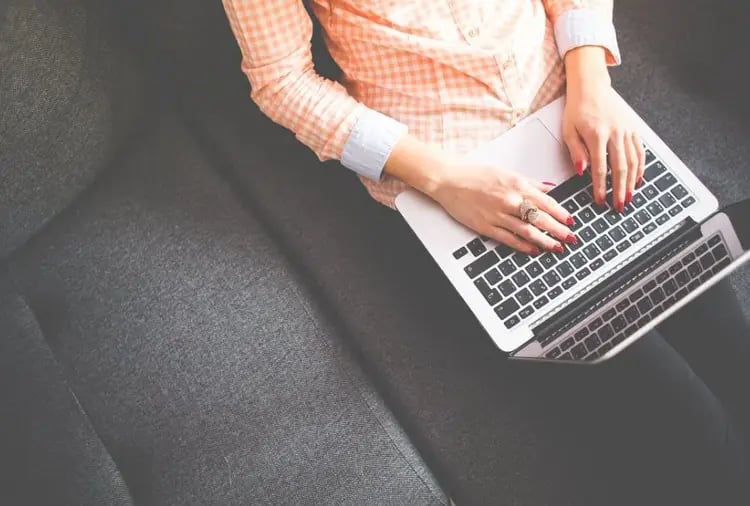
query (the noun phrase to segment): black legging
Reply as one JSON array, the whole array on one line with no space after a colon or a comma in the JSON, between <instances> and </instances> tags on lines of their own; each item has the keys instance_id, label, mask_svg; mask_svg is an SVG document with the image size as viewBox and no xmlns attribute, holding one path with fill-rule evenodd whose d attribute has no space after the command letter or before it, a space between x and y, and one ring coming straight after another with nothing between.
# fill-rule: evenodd
<instances>
[{"instance_id":1,"label":"black legging","mask_svg":"<svg viewBox=\"0 0 750 506\"><path fill-rule=\"evenodd\" d=\"M529 395L535 396L552 419L567 426L571 437L580 438L582 449L601 465L601 471L619 485L605 504L750 504L747 440L750 433L750 330L729 281L724 281L690 304L616 358L599 366L585 366L509 363L510 372Z\"/></svg>"}]
</instances>

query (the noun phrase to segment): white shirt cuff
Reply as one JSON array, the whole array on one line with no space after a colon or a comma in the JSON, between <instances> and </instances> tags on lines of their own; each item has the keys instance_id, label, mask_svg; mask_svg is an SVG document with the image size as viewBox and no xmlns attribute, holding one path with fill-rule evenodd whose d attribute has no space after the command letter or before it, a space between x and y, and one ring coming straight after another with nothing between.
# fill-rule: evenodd
<instances>
[{"instance_id":1,"label":"white shirt cuff","mask_svg":"<svg viewBox=\"0 0 750 506\"><path fill-rule=\"evenodd\" d=\"M555 38L561 58L564 58L567 52L580 46L600 46L608 50L612 58L607 60L614 65L619 65L621 61L614 25L599 12L592 9L568 10L560 15L555 23Z\"/></svg>"},{"instance_id":2,"label":"white shirt cuff","mask_svg":"<svg viewBox=\"0 0 750 506\"><path fill-rule=\"evenodd\" d=\"M397 142L408 130L406 125L390 117L371 109L366 109L364 113L358 118L343 148L341 164L360 175L376 181L381 179L384 166Z\"/></svg>"}]
</instances>

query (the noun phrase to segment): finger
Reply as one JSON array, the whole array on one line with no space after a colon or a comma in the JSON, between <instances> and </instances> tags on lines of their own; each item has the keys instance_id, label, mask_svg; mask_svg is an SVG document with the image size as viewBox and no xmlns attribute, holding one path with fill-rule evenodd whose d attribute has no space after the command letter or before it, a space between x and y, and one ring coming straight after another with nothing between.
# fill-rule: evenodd
<instances>
[{"instance_id":1,"label":"finger","mask_svg":"<svg viewBox=\"0 0 750 506\"><path fill-rule=\"evenodd\" d=\"M645 170L645 159L646 161L645 149L642 141L640 137L637 133L633 133L631 137L632 138L632 142L636 151L638 160L638 165L636 173L635 184L636 187L639 187L642 183L643 174Z\"/></svg>"},{"instance_id":2,"label":"finger","mask_svg":"<svg viewBox=\"0 0 750 506\"><path fill-rule=\"evenodd\" d=\"M574 220L571 214L558 202L553 198L545 193L537 191L531 187L525 187L520 189L534 204L538 206L540 210L546 213L552 217L558 222L567 225L574 225Z\"/></svg>"},{"instance_id":3,"label":"finger","mask_svg":"<svg viewBox=\"0 0 750 506\"><path fill-rule=\"evenodd\" d=\"M506 229L494 226L487 230L485 235L486 235L497 242L505 245L517 251L530 255L537 255L541 253L540 249L536 246L523 239Z\"/></svg>"},{"instance_id":4,"label":"finger","mask_svg":"<svg viewBox=\"0 0 750 506\"><path fill-rule=\"evenodd\" d=\"M595 202L599 205L604 205L605 201L606 193L607 155L607 144L609 136L608 133L602 130L596 130L585 139L588 150L591 157L591 169Z\"/></svg>"},{"instance_id":5,"label":"finger","mask_svg":"<svg viewBox=\"0 0 750 506\"><path fill-rule=\"evenodd\" d=\"M532 225L543 231L548 232L552 237L557 239L563 243L574 244L578 242L578 238L572 232L568 227L562 224L540 208L540 211L537 218Z\"/></svg>"},{"instance_id":6,"label":"finger","mask_svg":"<svg viewBox=\"0 0 750 506\"><path fill-rule=\"evenodd\" d=\"M538 190L544 193L548 192L556 186L558 186L555 183L547 181L528 180L529 184Z\"/></svg>"},{"instance_id":7,"label":"finger","mask_svg":"<svg viewBox=\"0 0 750 506\"><path fill-rule=\"evenodd\" d=\"M612 177L612 206L620 212L623 212L626 189L627 172L628 170L627 157L624 136L618 135L611 138L608 146Z\"/></svg>"},{"instance_id":8,"label":"finger","mask_svg":"<svg viewBox=\"0 0 750 506\"><path fill-rule=\"evenodd\" d=\"M559 252L563 252L563 245L555 239L545 234L538 228L534 225L525 222L514 216L506 214L502 214L498 216L498 226L507 229L520 237L520 238L545 250Z\"/></svg>"},{"instance_id":9,"label":"finger","mask_svg":"<svg viewBox=\"0 0 750 506\"><path fill-rule=\"evenodd\" d=\"M588 165L588 152L585 144L583 140L575 129L572 129L563 137L566 144L576 171L579 176L583 175L585 170Z\"/></svg>"},{"instance_id":10,"label":"finger","mask_svg":"<svg viewBox=\"0 0 750 506\"><path fill-rule=\"evenodd\" d=\"M639 165L639 156L634 139L634 134L631 133L626 136L624 142L627 153L628 170L626 184L626 190L624 204L627 205L631 202L636 180L638 175Z\"/></svg>"}]
</instances>

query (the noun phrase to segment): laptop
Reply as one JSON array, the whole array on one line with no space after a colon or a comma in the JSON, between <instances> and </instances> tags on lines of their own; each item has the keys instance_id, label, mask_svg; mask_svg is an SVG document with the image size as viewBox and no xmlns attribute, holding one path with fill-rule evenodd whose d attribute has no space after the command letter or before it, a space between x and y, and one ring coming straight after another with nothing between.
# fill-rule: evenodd
<instances>
[{"instance_id":1,"label":"laptop","mask_svg":"<svg viewBox=\"0 0 750 506\"><path fill-rule=\"evenodd\" d=\"M503 135L470 154L468 159L496 164L520 171L532 178L558 184L549 194L564 206L577 220L572 229L579 239L578 245L567 244L563 253L546 252L531 257L479 236L451 218L439 205L414 189L398 195L395 205L498 347L514 359L595 365L613 357L750 258L750 199L718 211L718 200L629 106L647 151L643 185L634 191L632 202L619 214L611 206L611 186L608 182L608 204L600 207L593 202L590 172L577 176L562 138L563 97L532 114Z\"/></svg>"}]
</instances>

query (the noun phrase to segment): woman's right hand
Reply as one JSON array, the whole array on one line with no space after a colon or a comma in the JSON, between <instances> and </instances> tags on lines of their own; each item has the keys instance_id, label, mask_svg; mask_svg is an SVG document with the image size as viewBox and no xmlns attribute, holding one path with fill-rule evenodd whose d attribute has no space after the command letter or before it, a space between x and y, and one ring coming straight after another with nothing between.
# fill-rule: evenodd
<instances>
[{"instance_id":1,"label":"woman's right hand","mask_svg":"<svg viewBox=\"0 0 750 506\"><path fill-rule=\"evenodd\" d=\"M564 243L575 243L578 239L566 225L571 225L575 222L569 212L545 192L554 187L548 183L536 182L514 172L503 170L487 164L472 163L459 160L442 163L435 183L427 193L445 209L453 218L480 234L519 251L529 254L538 254L543 250L562 252ZM519 209L523 199L529 199L540 211L533 225L519 219Z\"/></svg>"}]
</instances>

